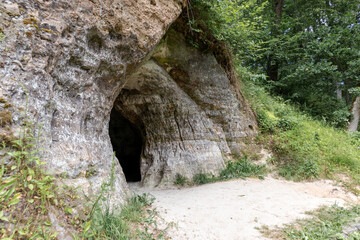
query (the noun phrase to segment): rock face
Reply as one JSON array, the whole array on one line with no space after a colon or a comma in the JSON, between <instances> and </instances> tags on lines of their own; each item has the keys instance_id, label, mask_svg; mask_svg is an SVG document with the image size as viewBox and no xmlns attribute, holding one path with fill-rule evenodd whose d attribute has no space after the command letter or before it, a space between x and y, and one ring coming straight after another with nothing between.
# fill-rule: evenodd
<instances>
[{"instance_id":1,"label":"rock face","mask_svg":"<svg viewBox=\"0 0 360 240\"><path fill-rule=\"evenodd\" d=\"M254 136L256 125L253 116L238 98L235 90L223 69L217 62L212 53L203 53L187 43L183 35L171 29L153 53L151 59L142 64L128 79L114 105L117 110L134 124L142 133L144 141L143 152L141 159L141 173L144 184L151 186L173 184L176 173L191 178L198 173L208 173L215 174L224 168L224 158L232 153L240 153L246 137Z\"/></svg>"},{"instance_id":2,"label":"rock face","mask_svg":"<svg viewBox=\"0 0 360 240\"><path fill-rule=\"evenodd\" d=\"M139 155L137 164L124 165L124 170L138 165L142 182L151 186L171 184L178 173L190 178L197 173L216 173L224 167L224 158L230 154L240 152L245 138L254 135L257 129L254 116L239 96L224 71L211 53L203 53L188 44L180 33L171 30L158 45L171 24L181 12L181 0L76 0L72 1L20 0L5 0L0 5L0 29L6 36L0 43L0 141L10 142L16 135L16 131L25 120L30 120L42 126L42 154L48 171L57 176L65 176L65 182L69 185L81 187L85 194L98 193L102 182L107 181L112 170L113 150L121 143L128 142L129 149L119 149L126 158L134 158L135 148ZM116 161L115 168L115 185L114 200L124 200L128 189L120 163ZM112 120L112 140L109 135L109 123L111 110L117 118ZM123 127L126 134L117 139ZM141 138L140 147L134 143ZM138 131L139 137L130 137Z\"/></svg>"},{"instance_id":3,"label":"rock face","mask_svg":"<svg viewBox=\"0 0 360 240\"><path fill-rule=\"evenodd\" d=\"M28 112L28 119L42 125L43 140L42 144L43 158L47 163L46 167L52 174L65 176L68 185L81 186L86 195L98 192L102 182L108 179L112 166L113 152L108 130L110 114L114 102L126 80L126 76L132 72L162 38L170 24L181 14L181 1L177 0L55 0L2 0L0 4L0 28L6 37L0 42L0 92L1 140L9 141L23 121L21 110ZM119 164L116 164L115 194L117 199L124 199L128 188Z\"/></svg>"}]
</instances>

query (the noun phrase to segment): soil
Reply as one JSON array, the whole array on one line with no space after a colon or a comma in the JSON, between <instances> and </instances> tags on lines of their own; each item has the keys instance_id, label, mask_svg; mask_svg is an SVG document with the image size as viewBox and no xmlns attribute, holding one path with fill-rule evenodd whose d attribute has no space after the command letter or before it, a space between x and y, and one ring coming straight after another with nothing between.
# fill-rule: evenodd
<instances>
[{"instance_id":1,"label":"soil","mask_svg":"<svg viewBox=\"0 0 360 240\"><path fill-rule=\"evenodd\" d=\"M350 203L359 203L360 199L337 185L334 181L324 180L312 182L294 182L268 177L263 180L257 179L235 180L179 189L144 189L135 184L129 185L135 193L151 193L156 199L153 206L157 209L161 218L160 227L165 227L170 223L168 235L171 239L178 240L266 240L257 229L265 225L270 227L279 226L307 216L304 212L313 210L323 205L330 205L334 204L343 205Z\"/></svg>"}]
</instances>

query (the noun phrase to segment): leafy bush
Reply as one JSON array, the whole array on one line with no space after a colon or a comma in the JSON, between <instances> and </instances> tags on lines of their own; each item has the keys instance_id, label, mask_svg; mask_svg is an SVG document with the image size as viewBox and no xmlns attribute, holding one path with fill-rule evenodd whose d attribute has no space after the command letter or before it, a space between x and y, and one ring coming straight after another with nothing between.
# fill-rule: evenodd
<instances>
[{"instance_id":1,"label":"leafy bush","mask_svg":"<svg viewBox=\"0 0 360 240\"><path fill-rule=\"evenodd\" d=\"M279 175L288 179L300 180L305 179L309 180L310 179L314 179L318 178L319 174L319 167L317 163L315 161L311 160L303 159L300 163L296 162L286 163L280 166L279 169Z\"/></svg>"},{"instance_id":2,"label":"leafy bush","mask_svg":"<svg viewBox=\"0 0 360 240\"><path fill-rule=\"evenodd\" d=\"M220 174L220 178L223 179L241 178L252 177L256 177L263 178L264 175L266 171L266 169L264 165L257 165L251 162L245 157L245 158L240 159L235 161L231 161L227 162L226 167Z\"/></svg>"},{"instance_id":3,"label":"leafy bush","mask_svg":"<svg viewBox=\"0 0 360 240\"><path fill-rule=\"evenodd\" d=\"M220 181L239 178L256 177L263 179L266 172L266 167L263 165L257 165L253 163L245 157L231 161L226 162L226 168L222 170L219 176L216 176L202 173L196 174L193 178L193 183L198 185L210 183Z\"/></svg>"},{"instance_id":4,"label":"leafy bush","mask_svg":"<svg viewBox=\"0 0 360 240\"><path fill-rule=\"evenodd\" d=\"M37 146L39 138L35 130L34 124L30 122L26 122L20 133L18 139L12 141L12 147L7 147L3 142L3 149L6 153L6 158L10 157L7 162L3 159L0 164L0 229L0 235L2 239L32 239L39 238L52 239L56 238L56 233L51 228L51 223L48 218L47 213L49 206L58 204L57 195L57 187L54 183L55 178L44 173L40 166L44 164L40 159L38 154L39 150ZM16 225L12 230L10 223Z\"/></svg>"},{"instance_id":5,"label":"leafy bush","mask_svg":"<svg viewBox=\"0 0 360 240\"><path fill-rule=\"evenodd\" d=\"M273 163L279 167L279 174L287 178L296 180L307 179L311 179L321 177L331 178L338 172L344 173L349 175L353 181L360 182L359 170L360 162L360 138L358 133L349 133L343 130L333 128L322 121L315 120L280 98L275 98L271 96L261 87L249 81L245 81L244 84L246 96L260 117L259 124L263 134L257 135L257 140L271 150L274 154ZM276 121L276 126L274 127L274 121Z\"/></svg>"},{"instance_id":6,"label":"leafy bush","mask_svg":"<svg viewBox=\"0 0 360 240\"><path fill-rule=\"evenodd\" d=\"M263 110L259 110L257 113L257 117L259 126L262 132L270 132L268 133L274 132L277 124L276 120L272 118Z\"/></svg>"},{"instance_id":7,"label":"leafy bush","mask_svg":"<svg viewBox=\"0 0 360 240\"><path fill-rule=\"evenodd\" d=\"M194 175L193 180L194 183L198 185L210 183L216 181L216 178L203 173L199 173L199 174Z\"/></svg>"},{"instance_id":8,"label":"leafy bush","mask_svg":"<svg viewBox=\"0 0 360 240\"><path fill-rule=\"evenodd\" d=\"M298 122L297 121L287 117L284 117L282 118L277 122L276 126L280 129L285 131L290 130L297 126L298 124Z\"/></svg>"},{"instance_id":9,"label":"leafy bush","mask_svg":"<svg viewBox=\"0 0 360 240\"><path fill-rule=\"evenodd\" d=\"M187 182L187 181L186 177L178 173L177 173L175 177L175 181L174 183L175 185L184 186Z\"/></svg>"},{"instance_id":10,"label":"leafy bush","mask_svg":"<svg viewBox=\"0 0 360 240\"><path fill-rule=\"evenodd\" d=\"M97 205L92 216L88 230L85 238L88 239L117 239L121 240L136 239L150 240L157 239L164 239L165 230L158 229L155 219L156 211L149 208L155 199L147 194L143 194L141 195L136 195L128 199L127 203L120 208L110 209L109 205Z\"/></svg>"}]
</instances>

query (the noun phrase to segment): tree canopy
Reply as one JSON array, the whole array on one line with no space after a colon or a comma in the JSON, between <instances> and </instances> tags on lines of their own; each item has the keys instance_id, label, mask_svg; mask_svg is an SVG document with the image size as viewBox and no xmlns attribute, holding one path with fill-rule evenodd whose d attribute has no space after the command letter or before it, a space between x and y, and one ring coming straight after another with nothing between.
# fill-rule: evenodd
<instances>
[{"instance_id":1,"label":"tree canopy","mask_svg":"<svg viewBox=\"0 0 360 240\"><path fill-rule=\"evenodd\" d=\"M352 116L349 111L355 98L359 95L360 77L360 0L232 0L194 0L190 3L195 11L194 16L195 21L191 22L196 29L196 23L205 23L217 38L226 41L231 48L239 65L253 73L263 74L267 77L256 79L262 84L269 88L271 92L298 104L305 111L317 118L323 119L337 127L345 126Z\"/></svg>"}]
</instances>

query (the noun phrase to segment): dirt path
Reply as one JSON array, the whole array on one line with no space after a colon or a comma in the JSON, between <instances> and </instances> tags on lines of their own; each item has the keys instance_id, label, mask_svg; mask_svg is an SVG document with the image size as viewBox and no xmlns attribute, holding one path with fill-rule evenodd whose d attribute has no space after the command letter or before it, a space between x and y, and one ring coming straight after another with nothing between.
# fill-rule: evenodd
<instances>
[{"instance_id":1,"label":"dirt path","mask_svg":"<svg viewBox=\"0 0 360 240\"><path fill-rule=\"evenodd\" d=\"M156 199L154 204L161 216L166 222L173 222L175 226L169 229L169 236L175 240L251 240L264 239L256 228L265 225L273 226L281 225L306 216L304 212L315 209L322 205L343 204L347 202L359 202L358 198L339 187L334 186L332 182L327 180L304 183L298 183L270 178L264 180L252 179L221 182L194 187L180 189L154 190L139 188L136 184L130 187L137 193L151 193Z\"/></svg>"}]
</instances>

